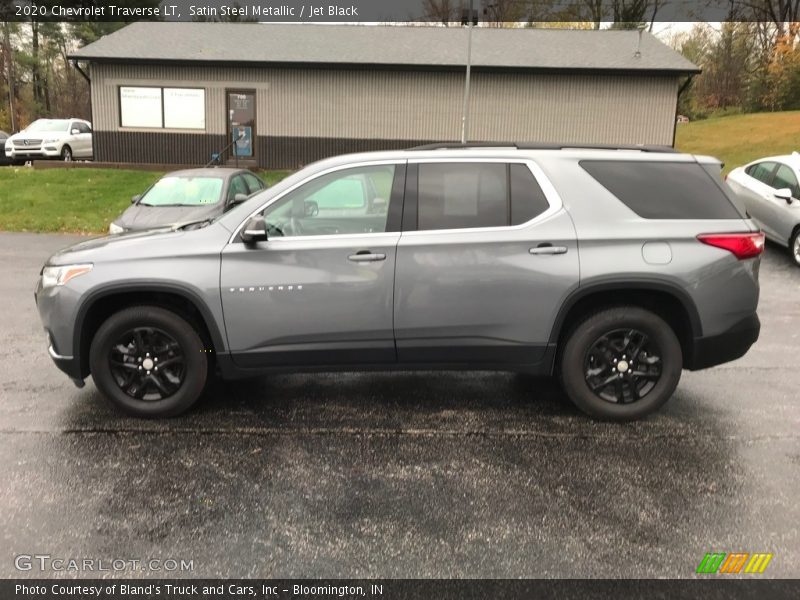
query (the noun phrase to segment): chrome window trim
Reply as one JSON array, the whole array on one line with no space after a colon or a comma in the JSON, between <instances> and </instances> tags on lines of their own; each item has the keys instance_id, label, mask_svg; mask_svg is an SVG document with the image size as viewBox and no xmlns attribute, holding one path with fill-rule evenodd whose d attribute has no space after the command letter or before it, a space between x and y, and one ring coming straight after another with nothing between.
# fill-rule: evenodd
<instances>
[{"instance_id":1,"label":"chrome window trim","mask_svg":"<svg viewBox=\"0 0 800 600\"><path fill-rule=\"evenodd\" d=\"M405 165L409 161L402 159L384 159L372 161L363 161L335 166L314 173L305 178L280 194L261 205L247 216L237 227L229 239L228 244L236 243L233 241L239 236L242 229L247 222L257 214L283 198L305 184L319 177L338 171L369 166L394 165ZM379 232L377 233L349 234L337 234L322 236L290 236L286 238L277 238L268 241L287 240L302 240L350 237L357 237L381 235L387 235L387 233L400 233L398 232Z\"/></svg>"},{"instance_id":2,"label":"chrome window trim","mask_svg":"<svg viewBox=\"0 0 800 600\"><path fill-rule=\"evenodd\" d=\"M545 220L560 211L563 207L563 201L552 183L541 168L534 160L527 158L504 157L500 158L454 158L439 157L431 158L409 159L408 164L439 163L489 163L522 164L528 167L537 182L540 186L549 205L548 209L526 222L516 225L466 228L414 230L401 232L403 236L415 237L439 234L452 234L474 232L495 232L523 230Z\"/></svg>"},{"instance_id":3,"label":"chrome window trim","mask_svg":"<svg viewBox=\"0 0 800 600\"><path fill-rule=\"evenodd\" d=\"M548 209L526 222L517 225L448 229L419 230L396 232L381 232L346 234L336 234L313 236L293 236L270 239L269 242L279 242L342 239L358 238L393 235L412 236L474 232L516 231L525 229L547 219L562 210L563 202L555 187L539 165L533 159L512 157L436 157L426 158L422 157L407 159L386 159L371 161L365 161L332 167L312 174L253 211L240 223L229 239L228 244L232 244L239 235L245 224L253 217L295 190L316 178L338 171L368 166L437 163L489 163L522 164L528 167L540 187L549 205Z\"/></svg>"}]
</instances>

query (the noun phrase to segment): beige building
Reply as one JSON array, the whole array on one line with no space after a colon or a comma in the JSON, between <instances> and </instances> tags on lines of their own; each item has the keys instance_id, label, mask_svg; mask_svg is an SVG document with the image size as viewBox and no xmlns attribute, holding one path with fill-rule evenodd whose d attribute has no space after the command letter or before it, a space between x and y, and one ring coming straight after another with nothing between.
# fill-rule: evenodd
<instances>
[{"instance_id":1,"label":"beige building","mask_svg":"<svg viewBox=\"0 0 800 600\"><path fill-rule=\"evenodd\" d=\"M462 28L429 27L140 22L129 26L75 52L71 57L90 79L96 161L203 165L218 153L223 161L270 168L294 168L326 156L355 151L410 147L424 143L460 140L468 31ZM601 31L479 28L473 31L472 68L468 141L519 141L645 144L673 144L678 90L698 68L649 34L632 31Z\"/></svg>"}]
</instances>

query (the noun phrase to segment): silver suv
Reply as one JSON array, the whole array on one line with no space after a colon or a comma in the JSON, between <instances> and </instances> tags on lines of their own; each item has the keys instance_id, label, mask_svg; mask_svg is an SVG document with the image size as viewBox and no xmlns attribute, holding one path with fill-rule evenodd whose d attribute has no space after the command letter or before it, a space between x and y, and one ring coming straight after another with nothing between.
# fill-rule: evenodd
<instances>
[{"instance_id":1,"label":"silver suv","mask_svg":"<svg viewBox=\"0 0 800 600\"><path fill-rule=\"evenodd\" d=\"M218 218L170 229L126 234L86 241L53 255L43 269L35 295L54 362L80 386L90 373L103 394L123 410L141 416L174 416L194 405L212 372L230 378L287 370L424 369L506 370L558 376L568 397L585 412L599 418L628 421L653 412L673 394L683 369L701 369L741 357L758 338L758 272L765 237L737 206L720 176L720 161L659 148L577 147L526 145L453 147L445 144L398 151L339 156L312 164Z\"/></svg>"}]
</instances>

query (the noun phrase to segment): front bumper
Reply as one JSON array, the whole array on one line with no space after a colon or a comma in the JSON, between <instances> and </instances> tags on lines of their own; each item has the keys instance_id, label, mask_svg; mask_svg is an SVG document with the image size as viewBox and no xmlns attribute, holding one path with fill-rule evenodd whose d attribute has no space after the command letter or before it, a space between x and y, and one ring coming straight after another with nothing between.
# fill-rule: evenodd
<instances>
[{"instance_id":1,"label":"front bumper","mask_svg":"<svg viewBox=\"0 0 800 600\"><path fill-rule=\"evenodd\" d=\"M698 370L707 368L731 361L743 356L758 339L760 331L760 322L756 313L743 319L721 334L696 338L693 341L691 355L684 365L688 370Z\"/></svg>"},{"instance_id":2,"label":"front bumper","mask_svg":"<svg viewBox=\"0 0 800 600\"><path fill-rule=\"evenodd\" d=\"M71 325L74 321L74 308L77 304L77 294L67 286L61 286L42 289L41 276L34 291L34 297L46 336L46 341L49 355L57 367L71 378L76 385L82 386L85 375L81 373L80 357L75 355L73 333Z\"/></svg>"},{"instance_id":3,"label":"front bumper","mask_svg":"<svg viewBox=\"0 0 800 600\"><path fill-rule=\"evenodd\" d=\"M26 160L48 158L55 158L60 157L61 151L60 145L48 145L41 148L30 148L32 149L20 148L6 149L5 154L6 158L12 160Z\"/></svg>"},{"instance_id":4,"label":"front bumper","mask_svg":"<svg viewBox=\"0 0 800 600\"><path fill-rule=\"evenodd\" d=\"M56 350L49 332L47 336L48 346L48 352L55 365L63 372L68 375L77 387L84 387L84 380L80 372L80 367L78 361L72 356L60 355Z\"/></svg>"}]
</instances>

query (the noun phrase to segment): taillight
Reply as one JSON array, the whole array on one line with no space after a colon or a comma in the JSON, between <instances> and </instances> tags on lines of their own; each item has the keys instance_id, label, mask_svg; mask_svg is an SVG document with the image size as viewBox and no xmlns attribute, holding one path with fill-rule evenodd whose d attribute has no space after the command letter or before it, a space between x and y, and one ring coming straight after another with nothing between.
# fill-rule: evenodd
<instances>
[{"instance_id":1,"label":"taillight","mask_svg":"<svg viewBox=\"0 0 800 600\"><path fill-rule=\"evenodd\" d=\"M703 243L729 251L733 254L740 260L754 257L759 255L763 252L765 243L765 235L761 232L755 233L736 233L714 234L702 234L697 236L697 239Z\"/></svg>"}]
</instances>

